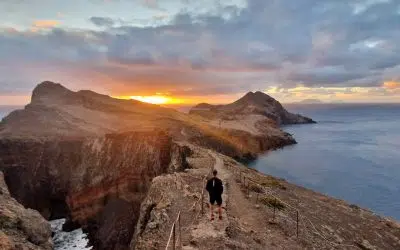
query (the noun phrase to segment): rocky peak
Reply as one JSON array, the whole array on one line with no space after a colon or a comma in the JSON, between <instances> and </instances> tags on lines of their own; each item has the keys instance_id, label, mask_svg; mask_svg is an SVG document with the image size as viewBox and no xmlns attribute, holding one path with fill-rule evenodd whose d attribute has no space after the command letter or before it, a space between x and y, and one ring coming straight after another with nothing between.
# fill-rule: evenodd
<instances>
[{"instance_id":1,"label":"rocky peak","mask_svg":"<svg viewBox=\"0 0 400 250\"><path fill-rule=\"evenodd\" d=\"M64 99L73 94L73 92L69 90L60 84L49 81L45 81L36 86L37 87L33 90L32 97L32 101L31 99L32 104L47 103L45 102L52 101L56 101L62 99Z\"/></svg>"},{"instance_id":2,"label":"rocky peak","mask_svg":"<svg viewBox=\"0 0 400 250\"><path fill-rule=\"evenodd\" d=\"M258 91L254 92L249 92L241 98L235 102L234 103L234 104L249 105L264 106L271 103L278 104L278 103L275 99L268 95L262 92Z\"/></svg>"}]
</instances>

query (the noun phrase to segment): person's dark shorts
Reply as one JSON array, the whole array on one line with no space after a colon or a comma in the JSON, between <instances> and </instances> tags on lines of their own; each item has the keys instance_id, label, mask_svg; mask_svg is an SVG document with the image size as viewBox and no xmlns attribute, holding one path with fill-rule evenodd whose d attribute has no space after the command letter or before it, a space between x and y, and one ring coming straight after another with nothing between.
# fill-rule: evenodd
<instances>
[{"instance_id":1,"label":"person's dark shorts","mask_svg":"<svg viewBox=\"0 0 400 250\"><path fill-rule=\"evenodd\" d=\"M222 204L222 196L220 195L210 195L210 202L213 206L216 202L218 206L221 206Z\"/></svg>"}]
</instances>

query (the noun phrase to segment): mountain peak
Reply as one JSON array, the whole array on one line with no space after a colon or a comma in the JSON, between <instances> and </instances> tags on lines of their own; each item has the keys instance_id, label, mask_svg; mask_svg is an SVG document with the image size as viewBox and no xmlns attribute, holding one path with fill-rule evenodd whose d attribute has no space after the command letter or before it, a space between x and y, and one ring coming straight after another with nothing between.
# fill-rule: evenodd
<instances>
[{"instance_id":1,"label":"mountain peak","mask_svg":"<svg viewBox=\"0 0 400 250\"><path fill-rule=\"evenodd\" d=\"M54 99L58 98L63 97L73 92L69 90L62 85L58 83L56 83L49 81L44 81L36 86L32 94L32 103L35 103L44 101L50 99Z\"/></svg>"},{"instance_id":2,"label":"mountain peak","mask_svg":"<svg viewBox=\"0 0 400 250\"><path fill-rule=\"evenodd\" d=\"M241 98L234 103L239 104L248 104L265 105L265 103L269 103L275 101L275 102L277 101L265 93L260 91L255 91L257 92L249 92L246 94Z\"/></svg>"}]
</instances>

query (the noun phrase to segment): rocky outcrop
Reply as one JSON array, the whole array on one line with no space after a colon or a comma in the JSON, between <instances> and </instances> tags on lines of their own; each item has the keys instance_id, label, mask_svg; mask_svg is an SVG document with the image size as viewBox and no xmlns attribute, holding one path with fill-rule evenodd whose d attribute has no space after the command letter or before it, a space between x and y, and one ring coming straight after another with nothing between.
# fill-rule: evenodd
<instances>
[{"instance_id":1,"label":"rocky outcrop","mask_svg":"<svg viewBox=\"0 0 400 250\"><path fill-rule=\"evenodd\" d=\"M238 119L237 117L252 115L260 115L270 119L280 125L292 124L315 123L311 118L288 112L278 101L263 92L258 91L254 93L250 92L238 100L230 104L224 105L212 105L205 103L200 104L192 108L189 113L192 114L201 116L210 119L228 119L226 120Z\"/></svg>"},{"instance_id":2,"label":"rocky outcrop","mask_svg":"<svg viewBox=\"0 0 400 250\"><path fill-rule=\"evenodd\" d=\"M0 140L0 169L3 170L12 195L23 204L31 208L37 209L46 219L54 219L66 217L84 228L88 232L92 244L98 249L122 249L128 245L134 230L140 205L146 194L149 184L154 177L170 171L187 167L185 157L189 152L185 147L175 144L165 132L155 131L122 133L118 134L109 134L102 137L52 140L26 140L6 139Z\"/></svg>"},{"instance_id":3,"label":"rocky outcrop","mask_svg":"<svg viewBox=\"0 0 400 250\"><path fill-rule=\"evenodd\" d=\"M49 224L37 211L30 209L26 209L14 199L11 197L3 177L3 173L0 171L0 249L6 250L25 249L45 250L49 250L53 248L53 244L51 238L51 229Z\"/></svg>"}]
</instances>

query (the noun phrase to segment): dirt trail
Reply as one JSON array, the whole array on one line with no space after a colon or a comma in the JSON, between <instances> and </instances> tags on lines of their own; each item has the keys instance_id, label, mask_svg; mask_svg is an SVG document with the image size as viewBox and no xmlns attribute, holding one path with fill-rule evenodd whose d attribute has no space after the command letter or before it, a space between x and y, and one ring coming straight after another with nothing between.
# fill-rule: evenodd
<instances>
[{"instance_id":1,"label":"dirt trail","mask_svg":"<svg viewBox=\"0 0 400 250\"><path fill-rule=\"evenodd\" d=\"M297 243L287 238L277 226L268 224L268 214L257 208L256 204L248 200L242 191L240 185L236 182L235 177L232 172L227 169L222 158L217 153L209 152L215 159L214 169L218 170L218 177L224 182L223 205L223 219L219 221L217 215L215 220L210 222L210 212L207 206L203 216L199 219L199 223L191 228L191 244L182 248L187 250L194 249L200 249L199 246L203 249L250 249L267 249L286 249L281 247L276 247L284 245L288 249L301 249ZM208 194L205 194L205 201L208 201Z\"/></svg>"},{"instance_id":2,"label":"dirt trail","mask_svg":"<svg viewBox=\"0 0 400 250\"><path fill-rule=\"evenodd\" d=\"M210 212L209 208L205 206L205 211L203 216L199 219L199 223L193 226L191 230L191 246L185 246L182 248L187 250L192 249L200 249L195 246L201 246L202 249L225 248L225 243L227 236L226 232L229 224L229 219L225 209L222 214L223 219L219 220L217 215L214 221L210 221ZM223 160L218 157L213 153L209 153L214 156L215 160L214 169L218 170L218 177L225 183L230 177L228 172L224 169L223 164ZM226 206L228 199L229 190L225 185L224 192L222 196L223 202L223 207L227 207ZM205 194L205 201L208 201L208 194Z\"/></svg>"}]
</instances>

